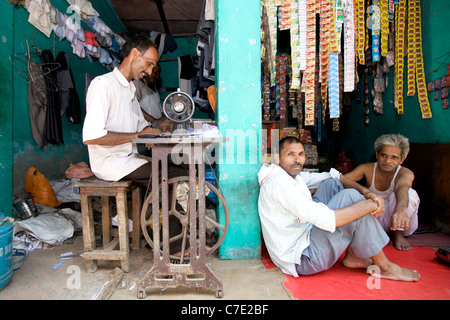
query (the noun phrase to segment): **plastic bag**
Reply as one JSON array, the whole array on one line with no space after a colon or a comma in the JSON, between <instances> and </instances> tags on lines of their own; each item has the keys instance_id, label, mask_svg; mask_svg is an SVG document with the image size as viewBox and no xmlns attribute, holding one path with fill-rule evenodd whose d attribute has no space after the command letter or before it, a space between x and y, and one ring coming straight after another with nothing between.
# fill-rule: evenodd
<instances>
[{"instance_id":1,"label":"plastic bag","mask_svg":"<svg viewBox=\"0 0 450 320\"><path fill-rule=\"evenodd\" d=\"M30 167L26 173L25 178L25 192L30 193L33 201L38 203L44 205L55 208L61 205L62 201L58 201L55 193L49 182L42 173L40 173L35 167Z\"/></svg>"},{"instance_id":2,"label":"plastic bag","mask_svg":"<svg viewBox=\"0 0 450 320\"><path fill-rule=\"evenodd\" d=\"M208 91L207 92L207 96L210 104L214 112L215 112L215 85L211 85L211 86L204 90Z\"/></svg>"}]
</instances>

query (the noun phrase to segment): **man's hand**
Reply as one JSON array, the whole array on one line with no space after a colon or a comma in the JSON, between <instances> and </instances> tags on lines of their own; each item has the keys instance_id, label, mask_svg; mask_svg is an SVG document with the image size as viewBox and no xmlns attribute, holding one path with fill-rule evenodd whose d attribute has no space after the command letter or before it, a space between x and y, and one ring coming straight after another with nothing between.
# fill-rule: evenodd
<instances>
[{"instance_id":1,"label":"man's hand","mask_svg":"<svg viewBox=\"0 0 450 320\"><path fill-rule=\"evenodd\" d=\"M408 218L407 212L399 211L401 210L397 210L393 213L392 217L392 221L391 230L395 231L399 229L400 230L407 230L409 227L409 216Z\"/></svg>"},{"instance_id":2,"label":"man's hand","mask_svg":"<svg viewBox=\"0 0 450 320\"><path fill-rule=\"evenodd\" d=\"M149 128L148 126L144 128L139 134L152 134L157 135L161 134L161 131L159 129L150 127Z\"/></svg>"},{"instance_id":3,"label":"man's hand","mask_svg":"<svg viewBox=\"0 0 450 320\"><path fill-rule=\"evenodd\" d=\"M384 213L385 209L384 203L384 199L373 192L368 192L364 194L365 199L369 199L377 203L378 207L375 211L370 214L374 215L377 218L381 216Z\"/></svg>"}]
</instances>

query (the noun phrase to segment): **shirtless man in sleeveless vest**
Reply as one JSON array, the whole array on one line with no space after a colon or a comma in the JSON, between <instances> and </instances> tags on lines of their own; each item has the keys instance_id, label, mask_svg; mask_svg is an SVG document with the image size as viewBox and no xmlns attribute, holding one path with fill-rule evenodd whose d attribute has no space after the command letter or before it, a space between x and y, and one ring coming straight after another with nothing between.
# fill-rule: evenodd
<instances>
[{"instance_id":1,"label":"shirtless man in sleeveless vest","mask_svg":"<svg viewBox=\"0 0 450 320\"><path fill-rule=\"evenodd\" d=\"M366 163L358 166L352 171L344 175L354 181L360 181L365 178L368 190L378 195L384 199L385 211L383 215L378 218L378 220L386 232L390 234L395 248L399 250L410 250L412 247L406 239L410 235L418 228L418 209L420 201L419 197L416 191L412 189L412 185L414 178L414 173L409 169L401 166L409 151L409 142L407 138L399 134L387 134L379 137L374 143L377 162L373 163Z\"/></svg>"}]
</instances>

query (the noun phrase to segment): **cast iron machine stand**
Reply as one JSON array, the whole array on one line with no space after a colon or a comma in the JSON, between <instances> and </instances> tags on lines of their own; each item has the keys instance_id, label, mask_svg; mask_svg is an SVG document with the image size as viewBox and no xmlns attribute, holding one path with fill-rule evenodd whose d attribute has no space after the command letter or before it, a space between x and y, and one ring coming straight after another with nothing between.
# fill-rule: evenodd
<instances>
[{"instance_id":1,"label":"cast iron machine stand","mask_svg":"<svg viewBox=\"0 0 450 320\"><path fill-rule=\"evenodd\" d=\"M215 289L217 298L223 297L223 286L221 281L206 264L206 256L218 247L223 240L228 228L228 209L224 198L210 183L206 183L218 195L226 213L226 220L223 225L205 216L205 168L204 159L205 149L209 144L226 142L227 138L196 138L183 136L179 137L172 136L170 137L142 138L132 139L132 143L142 143L152 150L152 169L151 192L144 203L141 213L141 225L144 236L153 249L154 263L152 267L140 281L137 291L138 298L145 298L147 289L154 288L173 288L179 286L199 288ZM183 243L180 258L180 263L174 263L170 251L170 244L174 239L169 237L169 215L174 215L180 220L183 230L180 237ZM189 177L168 179L168 161L170 156L178 155L183 153L183 161L189 165ZM189 186L188 209L182 214L175 208L177 183L185 178ZM205 226L207 221L212 222L214 226L220 229L222 235L213 248L206 246L206 233ZM152 216L147 218L147 206L151 203ZM185 251L185 246L187 239L189 243L189 249ZM148 233L148 227L152 228L152 237ZM198 191L198 199L194 196Z\"/></svg>"}]
</instances>

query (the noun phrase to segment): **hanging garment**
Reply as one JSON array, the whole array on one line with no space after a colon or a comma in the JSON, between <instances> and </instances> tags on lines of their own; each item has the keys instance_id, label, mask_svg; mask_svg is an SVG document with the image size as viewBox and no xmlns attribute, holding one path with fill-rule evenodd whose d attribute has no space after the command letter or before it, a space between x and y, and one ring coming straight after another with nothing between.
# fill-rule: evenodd
<instances>
[{"instance_id":1,"label":"hanging garment","mask_svg":"<svg viewBox=\"0 0 450 320\"><path fill-rule=\"evenodd\" d=\"M70 56L65 52L61 52L57 54L56 62L62 66L56 70L56 75L59 86L58 95L61 113L61 117L65 112L68 119L73 123L81 123L81 110L79 98L76 89L72 72L70 66Z\"/></svg>"},{"instance_id":2,"label":"hanging garment","mask_svg":"<svg viewBox=\"0 0 450 320\"><path fill-rule=\"evenodd\" d=\"M45 128L44 133L45 141L49 143L56 144L63 143L62 126L59 102L57 82L56 75L56 71L51 71L46 74L45 79L47 100L46 103L46 117ZM43 50L41 56L41 63L47 63L50 65L55 62L52 54L50 50ZM43 70L45 73L49 70ZM43 68L47 68L44 65Z\"/></svg>"},{"instance_id":3,"label":"hanging garment","mask_svg":"<svg viewBox=\"0 0 450 320\"><path fill-rule=\"evenodd\" d=\"M141 108L149 115L155 119L160 119L162 115L161 101L159 93L155 91L148 86L141 80L132 80L136 88L135 95L139 102Z\"/></svg>"},{"instance_id":4,"label":"hanging garment","mask_svg":"<svg viewBox=\"0 0 450 320\"><path fill-rule=\"evenodd\" d=\"M211 1L204 0L203 7L199 22L197 29L196 34L198 38L197 51L199 51L202 47L204 50L204 65L203 76L214 81L215 80L213 69L215 68L214 65L215 40L214 27L215 23L211 20L206 20L205 15L205 11L207 3ZM202 72L201 68L199 72Z\"/></svg>"},{"instance_id":5,"label":"hanging garment","mask_svg":"<svg viewBox=\"0 0 450 320\"><path fill-rule=\"evenodd\" d=\"M44 147L45 143L44 133L46 116L46 89L44 75L40 67L35 62L30 59L28 64L29 74L28 92L27 96L29 109L30 122L33 138L41 150Z\"/></svg>"}]
</instances>

